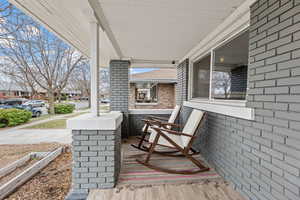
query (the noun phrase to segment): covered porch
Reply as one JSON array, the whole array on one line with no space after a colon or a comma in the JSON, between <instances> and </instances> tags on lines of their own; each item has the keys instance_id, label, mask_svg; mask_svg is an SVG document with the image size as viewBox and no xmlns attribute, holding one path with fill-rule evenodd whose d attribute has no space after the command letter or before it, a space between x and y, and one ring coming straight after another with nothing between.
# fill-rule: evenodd
<instances>
[{"instance_id":1,"label":"covered porch","mask_svg":"<svg viewBox=\"0 0 300 200\"><path fill-rule=\"evenodd\" d=\"M236 192L250 200L295 200L300 198L300 138L299 134L300 128L300 80L300 4L299 0L193 0L189 1L173 0L150 1L112 0L58 0L46 1L24 0L9 0L16 6L44 25L62 39L90 58L91 76L91 97L92 113L68 121L68 127L73 133L73 156L72 189L67 199L103 199L133 199L145 192L149 199L154 199L156 194L175 200L178 196L189 199L197 199L197 195L205 195L208 191L208 198L225 199L242 199ZM200 135L195 142L195 148L200 151L205 162L225 180L237 191L233 192L225 183L218 187L193 183L172 186L168 184L150 187L141 187L137 190L119 189L118 183L122 182L122 170L125 165L127 149L122 157L122 140L139 134L143 126L142 119L149 115L166 116L171 114L170 110L129 109L129 70L136 67L177 68L176 103L182 107L178 121L183 126L193 110L202 110L208 114L205 126L197 131ZM99 105L99 67L110 67L110 113L101 113ZM161 160L162 164L168 164L169 160ZM190 181L191 177L185 177Z\"/></svg>"},{"instance_id":2,"label":"covered porch","mask_svg":"<svg viewBox=\"0 0 300 200\"><path fill-rule=\"evenodd\" d=\"M122 142L122 161L119 177L116 185L113 189L97 190L91 190L87 199L90 200L108 200L133 199L157 200L172 199L191 200L195 199L208 200L212 199L233 200L246 200L238 192L234 191L233 185L226 181L212 168L208 171L191 175L175 174L170 174L150 169L136 162L135 160L145 156L145 152L142 152L132 147L131 144L137 144L139 141L134 137L130 137L130 138ZM183 157L168 157L156 154L157 155L153 155L151 163L158 166L176 169L196 169L196 166L191 163ZM195 158L201 161L205 161L201 155L199 155Z\"/></svg>"}]
</instances>

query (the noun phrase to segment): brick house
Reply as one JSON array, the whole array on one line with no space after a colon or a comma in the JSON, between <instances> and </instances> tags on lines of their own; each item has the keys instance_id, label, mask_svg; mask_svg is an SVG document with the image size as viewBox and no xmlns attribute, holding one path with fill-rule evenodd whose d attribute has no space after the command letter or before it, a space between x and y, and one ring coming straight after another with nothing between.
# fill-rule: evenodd
<instances>
[{"instance_id":1,"label":"brick house","mask_svg":"<svg viewBox=\"0 0 300 200\"><path fill-rule=\"evenodd\" d=\"M170 109L174 108L175 104L175 87L177 79L176 69L157 69L155 70L141 73L131 74L130 77L129 109Z\"/></svg>"}]
</instances>

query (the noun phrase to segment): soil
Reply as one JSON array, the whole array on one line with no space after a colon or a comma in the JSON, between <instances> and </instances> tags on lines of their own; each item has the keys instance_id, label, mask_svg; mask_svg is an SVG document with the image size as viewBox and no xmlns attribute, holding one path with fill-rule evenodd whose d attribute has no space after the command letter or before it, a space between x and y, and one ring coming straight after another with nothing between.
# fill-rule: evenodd
<instances>
[{"instance_id":1,"label":"soil","mask_svg":"<svg viewBox=\"0 0 300 200\"><path fill-rule=\"evenodd\" d=\"M69 191L71 184L71 152L66 152L61 155L36 175L30 180L22 186L14 193L4 200L63 200Z\"/></svg>"},{"instance_id":2,"label":"soil","mask_svg":"<svg viewBox=\"0 0 300 200\"><path fill-rule=\"evenodd\" d=\"M19 188L13 193L4 200L63 200L69 191L71 184L71 173L72 155L69 148L52 162L38 173L31 179ZM5 160L14 161L25 155L30 152L37 151L48 151L53 150L57 147L62 145L56 144L40 144L38 145L23 145L22 144L23 148L19 147L19 145L0 145L0 163ZM5 155L2 150L6 150L6 154L11 155L2 160L2 156ZM12 159L13 156L16 159Z\"/></svg>"},{"instance_id":3,"label":"soil","mask_svg":"<svg viewBox=\"0 0 300 200\"><path fill-rule=\"evenodd\" d=\"M17 168L13 171L10 173L6 175L1 178L0 179L0 187L6 183L10 180L23 172L34 164L40 160L37 159L31 159L29 160L21 166Z\"/></svg>"},{"instance_id":4,"label":"soil","mask_svg":"<svg viewBox=\"0 0 300 200\"><path fill-rule=\"evenodd\" d=\"M43 143L39 144L31 144L11 145L0 145L0 168L2 168L17 160L21 158L29 153L34 152L43 152L52 151L58 147L62 146L61 144L55 143Z\"/></svg>"}]
</instances>

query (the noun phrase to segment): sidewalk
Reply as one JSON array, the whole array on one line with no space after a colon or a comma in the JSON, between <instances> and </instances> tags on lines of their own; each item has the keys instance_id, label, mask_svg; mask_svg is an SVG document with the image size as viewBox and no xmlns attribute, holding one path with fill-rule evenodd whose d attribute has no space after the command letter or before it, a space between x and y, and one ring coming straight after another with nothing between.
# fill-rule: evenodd
<instances>
[{"instance_id":1,"label":"sidewalk","mask_svg":"<svg viewBox=\"0 0 300 200\"><path fill-rule=\"evenodd\" d=\"M58 115L50 116L52 117L43 120L39 120L31 122L21 125L15 127L7 128L6 128L2 130L0 130L0 136L1 138L2 134L12 132L16 130L21 129L34 125L46 122L53 120L61 119L65 118L69 116L71 116L78 113L81 113L89 111L90 110L80 110L78 111L74 111L74 112L70 114Z\"/></svg>"},{"instance_id":2,"label":"sidewalk","mask_svg":"<svg viewBox=\"0 0 300 200\"><path fill-rule=\"evenodd\" d=\"M0 131L0 144L28 144L49 143L56 142L66 144L70 144L72 140L71 139L71 131L68 129L22 129L33 125L34 125L59 119L63 119L69 116L76 114L76 113L87 112L87 110L83 110L78 111L75 111L75 112L71 114L59 115L54 116L44 120L36 121L26 124L11 128L3 130Z\"/></svg>"}]
</instances>

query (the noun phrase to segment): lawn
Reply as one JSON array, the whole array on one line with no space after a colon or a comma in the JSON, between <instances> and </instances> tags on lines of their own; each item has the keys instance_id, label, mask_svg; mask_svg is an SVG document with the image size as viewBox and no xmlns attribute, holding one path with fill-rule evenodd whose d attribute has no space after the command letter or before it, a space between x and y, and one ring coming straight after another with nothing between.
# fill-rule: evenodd
<instances>
[{"instance_id":1,"label":"lawn","mask_svg":"<svg viewBox=\"0 0 300 200\"><path fill-rule=\"evenodd\" d=\"M66 127L66 120L70 118L71 118L84 114L89 113L87 112L79 112L81 113L76 113L68 115L61 119L56 119L46 122L37 124L30 126L24 127L24 129L65 129Z\"/></svg>"},{"instance_id":2,"label":"lawn","mask_svg":"<svg viewBox=\"0 0 300 200\"><path fill-rule=\"evenodd\" d=\"M24 129L65 129L66 127L66 120L68 119L58 119L56 120L52 120L47 122L41 123L34 125L25 127Z\"/></svg>"},{"instance_id":3,"label":"lawn","mask_svg":"<svg viewBox=\"0 0 300 200\"><path fill-rule=\"evenodd\" d=\"M55 115L46 114L44 115L43 115L39 117L35 117L31 118L29 122L32 122L42 120L47 119Z\"/></svg>"}]
</instances>

